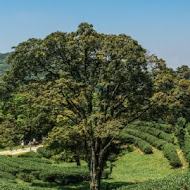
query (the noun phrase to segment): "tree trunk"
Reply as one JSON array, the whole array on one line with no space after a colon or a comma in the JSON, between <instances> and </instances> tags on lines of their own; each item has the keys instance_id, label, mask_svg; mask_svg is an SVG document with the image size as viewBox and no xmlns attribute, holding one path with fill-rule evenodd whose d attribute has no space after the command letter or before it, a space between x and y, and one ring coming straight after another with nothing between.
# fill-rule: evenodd
<instances>
[{"instance_id":1,"label":"tree trunk","mask_svg":"<svg viewBox=\"0 0 190 190\"><path fill-rule=\"evenodd\" d=\"M76 150L75 153L73 157L77 165L77 166L81 166L79 154Z\"/></svg>"},{"instance_id":2,"label":"tree trunk","mask_svg":"<svg viewBox=\"0 0 190 190\"><path fill-rule=\"evenodd\" d=\"M79 158L75 158L75 159L77 166L81 166L80 159Z\"/></svg>"},{"instance_id":3,"label":"tree trunk","mask_svg":"<svg viewBox=\"0 0 190 190\"><path fill-rule=\"evenodd\" d=\"M90 164L93 165L93 169L92 167L90 173L91 178L90 185L90 190L100 190L100 188L101 182L100 184L101 180L101 171L99 171L99 167L95 167L95 166L94 164Z\"/></svg>"},{"instance_id":4,"label":"tree trunk","mask_svg":"<svg viewBox=\"0 0 190 190\"><path fill-rule=\"evenodd\" d=\"M98 156L95 151L93 147L92 148L92 152L90 164L90 175L91 179L90 184L90 190L100 190L101 181L102 171L102 167L100 165L98 158Z\"/></svg>"}]
</instances>

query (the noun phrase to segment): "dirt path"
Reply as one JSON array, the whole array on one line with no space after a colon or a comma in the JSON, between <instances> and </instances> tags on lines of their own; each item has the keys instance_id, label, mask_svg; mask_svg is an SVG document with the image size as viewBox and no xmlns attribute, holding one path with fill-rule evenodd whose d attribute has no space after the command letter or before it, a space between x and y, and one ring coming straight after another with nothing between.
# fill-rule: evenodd
<instances>
[{"instance_id":1,"label":"dirt path","mask_svg":"<svg viewBox=\"0 0 190 190\"><path fill-rule=\"evenodd\" d=\"M30 151L30 148L23 148L25 149L20 149L9 151L11 150L7 151L2 151L1 150L0 155L7 155L8 154L13 155L27 152L31 152ZM42 145L37 146L33 147L32 146L31 150L35 152L36 152L39 147L42 147Z\"/></svg>"}]
</instances>

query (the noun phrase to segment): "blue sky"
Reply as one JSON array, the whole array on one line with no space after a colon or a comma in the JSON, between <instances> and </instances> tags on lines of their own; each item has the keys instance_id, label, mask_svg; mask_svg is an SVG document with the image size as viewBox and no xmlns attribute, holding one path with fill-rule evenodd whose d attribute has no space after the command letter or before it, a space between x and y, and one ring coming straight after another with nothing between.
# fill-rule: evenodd
<instances>
[{"instance_id":1,"label":"blue sky","mask_svg":"<svg viewBox=\"0 0 190 190\"><path fill-rule=\"evenodd\" d=\"M0 0L0 16L1 20L0 35L0 52L6 52L11 51L11 47L30 38L42 38L51 33L57 31L70 32L76 30L78 25L82 22L87 22L94 25L94 28L99 32L109 34L113 33L115 34L124 33L134 38L146 49L151 53L157 55L165 60L169 66L175 68L184 64L190 65L190 0Z\"/></svg>"}]
</instances>

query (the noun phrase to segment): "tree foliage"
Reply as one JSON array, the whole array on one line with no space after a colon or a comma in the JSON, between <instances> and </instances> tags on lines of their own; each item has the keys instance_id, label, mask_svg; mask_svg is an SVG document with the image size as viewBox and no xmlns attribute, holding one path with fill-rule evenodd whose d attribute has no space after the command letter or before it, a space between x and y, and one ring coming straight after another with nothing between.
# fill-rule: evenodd
<instances>
[{"instance_id":1,"label":"tree foliage","mask_svg":"<svg viewBox=\"0 0 190 190\"><path fill-rule=\"evenodd\" d=\"M66 142L73 140L73 135L81 138L75 141L84 147L86 159L88 160L91 176L91 189L99 189L101 175L107 160L112 151L110 147L114 144L114 140L121 130L130 122L143 115L150 106L149 97L151 95L152 83L147 68L148 61L146 55L146 50L130 37L123 34L117 35L109 35L97 33L93 28L93 26L86 23L81 23L77 31L69 33L56 32L49 35L44 40L38 39L33 39L20 43L8 57L8 62L12 68L5 78L6 82L18 87L30 86L33 96L37 98L33 101L40 100L44 103L48 104L54 114L57 122L54 126L61 127L65 131L62 134ZM36 92L34 88L37 88Z\"/></svg>"}]
</instances>

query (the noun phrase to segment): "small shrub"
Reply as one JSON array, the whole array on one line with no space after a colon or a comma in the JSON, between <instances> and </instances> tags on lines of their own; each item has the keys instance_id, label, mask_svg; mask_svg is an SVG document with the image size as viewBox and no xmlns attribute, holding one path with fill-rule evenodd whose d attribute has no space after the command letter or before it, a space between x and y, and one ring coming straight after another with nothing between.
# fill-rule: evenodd
<instances>
[{"instance_id":1,"label":"small shrub","mask_svg":"<svg viewBox=\"0 0 190 190\"><path fill-rule=\"evenodd\" d=\"M37 158L42 158L42 155L38 153L31 151L32 152L23 153L18 155L18 157L24 157Z\"/></svg>"},{"instance_id":2,"label":"small shrub","mask_svg":"<svg viewBox=\"0 0 190 190\"><path fill-rule=\"evenodd\" d=\"M43 156L44 157L49 159L50 158L54 155L54 152L51 150L47 149L43 147L41 147L37 149L37 152Z\"/></svg>"},{"instance_id":3,"label":"small shrub","mask_svg":"<svg viewBox=\"0 0 190 190\"><path fill-rule=\"evenodd\" d=\"M181 162L176 151L176 149L174 145L170 143L168 143L164 145L162 149L165 156L169 161L172 166L174 167L178 167L182 166Z\"/></svg>"},{"instance_id":4,"label":"small shrub","mask_svg":"<svg viewBox=\"0 0 190 190\"><path fill-rule=\"evenodd\" d=\"M26 182L30 182L29 183L33 182L35 178L32 174L24 173L19 173L17 176L17 178Z\"/></svg>"},{"instance_id":5,"label":"small shrub","mask_svg":"<svg viewBox=\"0 0 190 190\"><path fill-rule=\"evenodd\" d=\"M0 171L0 177L1 179L4 178L2 179L13 180L17 178L13 175L7 172L4 172Z\"/></svg>"}]
</instances>

